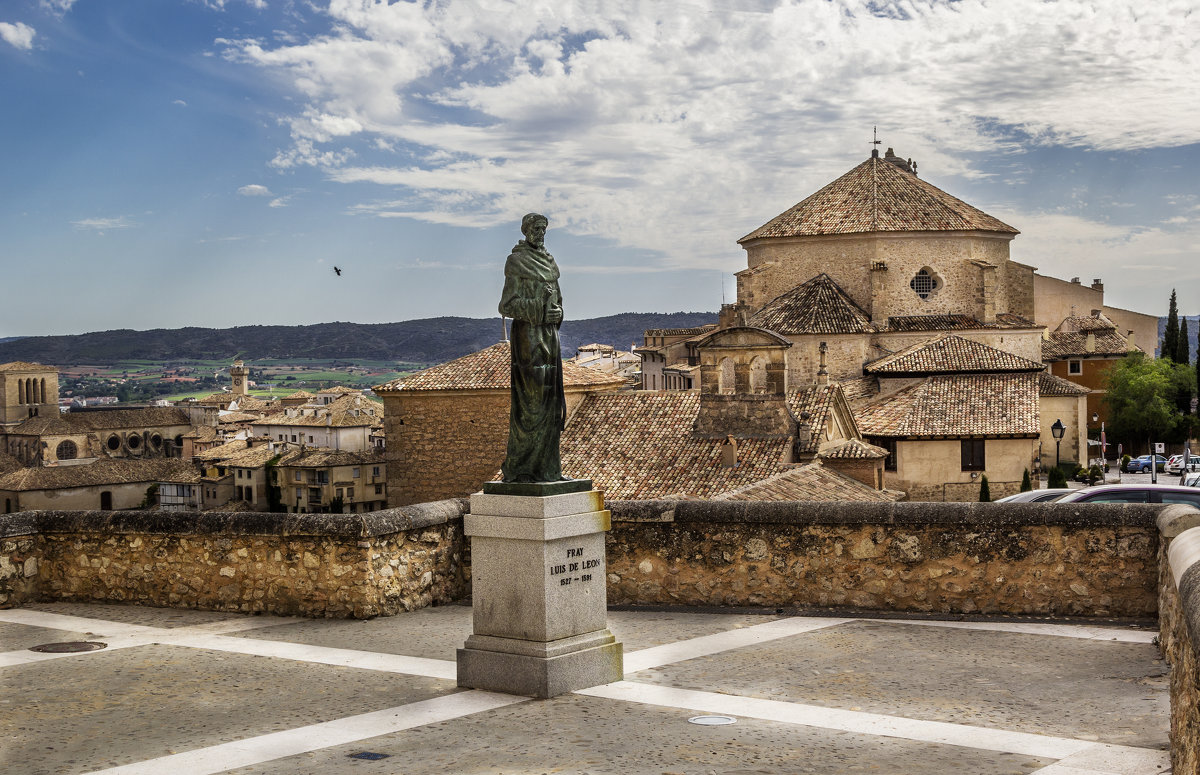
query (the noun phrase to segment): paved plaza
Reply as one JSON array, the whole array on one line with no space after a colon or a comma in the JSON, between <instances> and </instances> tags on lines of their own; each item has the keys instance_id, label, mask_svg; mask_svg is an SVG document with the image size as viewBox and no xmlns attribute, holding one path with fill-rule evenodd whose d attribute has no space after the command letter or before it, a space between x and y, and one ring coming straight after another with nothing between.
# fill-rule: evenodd
<instances>
[{"instance_id":1,"label":"paved plaza","mask_svg":"<svg viewBox=\"0 0 1200 775\"><path fill-rule=\"evenodd\" d=\"M468 606L439 607L370 621L313 620L107 605L41 604L0 612L1 736L0 771L14 775L96 772L151 775L345 773L466 773L472 775L644 773L648 775L811 773L1092 775L1169 772L1167 668L1159 657L1153 626L805 617L740 613L611 611L610 626L625 647L625 680L543 701L456 688L454 655L472 629ZM100 641L106 648L75 654L39 653L29 647L59 641ZM688 723L696 716L727 716L735 723L715 726Z\"/></svg>"}]
</instances>

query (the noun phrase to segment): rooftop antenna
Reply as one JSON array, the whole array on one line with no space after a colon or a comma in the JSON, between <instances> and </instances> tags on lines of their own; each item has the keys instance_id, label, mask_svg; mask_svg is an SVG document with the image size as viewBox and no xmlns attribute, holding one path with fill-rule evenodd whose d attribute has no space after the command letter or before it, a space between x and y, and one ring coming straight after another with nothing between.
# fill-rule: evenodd
<instances>
[{"instance_id":1,"label":"rooftop antenna","mask_svg":"<svg viewBox=\"0 0 1200 775\"><path fill-rule=\"evenodd\" d=\"M873 139L871 143L873 147L872 150L872 157L877 158L878 156L878 150L877 146L883 141L878 140L877 135L877 126L873 126Z\"/></svg>"}]
</instances>

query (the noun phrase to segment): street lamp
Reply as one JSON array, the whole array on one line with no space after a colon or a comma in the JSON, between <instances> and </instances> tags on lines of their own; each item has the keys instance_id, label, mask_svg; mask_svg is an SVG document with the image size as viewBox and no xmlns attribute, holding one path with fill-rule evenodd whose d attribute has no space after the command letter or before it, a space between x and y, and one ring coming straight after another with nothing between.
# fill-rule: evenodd
<instances>
[{"instance_id":1,"label":"street lamp","mask_svg":"<svg viewBox=\"0 0 1200 775\"><path fill-rule=\"evenodd\" d=\"M1056 419L1055 423L1051 426L1051 433L1056 442L1056 468L1058 468L1060 463L1060 444L1065 432L1065 427L1061 421L1061 419Z\"/></svg>"}]
</instances>

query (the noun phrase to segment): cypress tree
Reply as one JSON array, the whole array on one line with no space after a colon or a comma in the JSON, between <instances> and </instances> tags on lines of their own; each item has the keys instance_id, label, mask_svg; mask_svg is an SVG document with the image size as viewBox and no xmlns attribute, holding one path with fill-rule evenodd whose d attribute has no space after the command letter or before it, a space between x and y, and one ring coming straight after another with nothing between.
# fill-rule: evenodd
<instances>
[{"instance_id":1,"label":"cypress tree","mask_svg":"<svg viewBox=\"0 0 1200 775\"><path fill-rule=\"evenodd\" d=\"M1028 467L1024 471L1020 488L1020 492L1032 491L1032 485L1030 473Z\"/></svg>"},{"instance_id":2,"label":"cypress tree","mask_svg":"<svg viewBox=\"0 0 1200 775\"><path fill-rule=\"evenodd\" d=\"M1178 363L1186 365L1190 363L1190 345L1187 319L1185 315L1180 321L1179 333L1178 338L1176 353L1174 360Z\"/></svg>"},{"instance_id":3,"label":"cypress tree","mask_svg":"<svg viewBox=\"0 0 1200 775\"><path fill-rule=\"evenodd\" d=\"M1179 326L1177 302L1175 289L1173 289L1170 296L1168 314L1160 351L1159 357L1174 360L1178 349Z\"/></svg>"},{"instance_id":4,"label":"cypress tree","mask_svg":"<svg viewBox=\"0 0 1200 775\"><path fill-rule=\"evenodd\" d=\"M979 502L991 502L990 490L988 480L986 475L982 475L981 478L979 497Z\"/></svg>"}]
</instances>

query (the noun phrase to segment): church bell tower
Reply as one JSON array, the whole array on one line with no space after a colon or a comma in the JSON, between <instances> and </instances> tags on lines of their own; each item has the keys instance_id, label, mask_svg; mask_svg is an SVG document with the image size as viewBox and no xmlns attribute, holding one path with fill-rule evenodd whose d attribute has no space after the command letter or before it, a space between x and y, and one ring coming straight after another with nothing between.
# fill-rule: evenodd
<instances>
[{"instance_id":1,"label":"church bell tower","mask_svg":"<svg viewBox=\"0 0 1200 775\"><path fill-rule=\"evenodd\" d=\"M243 396L248 395L248 370L241 360L236 360L230 368L230 372L232 379L232 393L236 395Z\"/></svg>"}]
</instances>

